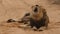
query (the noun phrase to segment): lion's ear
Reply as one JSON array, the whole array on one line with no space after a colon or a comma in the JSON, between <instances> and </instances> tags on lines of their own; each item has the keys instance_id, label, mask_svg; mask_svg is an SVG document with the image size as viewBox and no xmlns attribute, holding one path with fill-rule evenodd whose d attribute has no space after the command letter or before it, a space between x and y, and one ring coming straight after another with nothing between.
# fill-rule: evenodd
<instances>
[{"instance_id":1,"label":"lion's ear","mask_svg":"<svg viewBox=\"0 0 60 34\"><path fill-rule=\"evenodd\" d=\"M43 9L43 14L46 15L46 9Z\"/></svg>"}]
</instances>

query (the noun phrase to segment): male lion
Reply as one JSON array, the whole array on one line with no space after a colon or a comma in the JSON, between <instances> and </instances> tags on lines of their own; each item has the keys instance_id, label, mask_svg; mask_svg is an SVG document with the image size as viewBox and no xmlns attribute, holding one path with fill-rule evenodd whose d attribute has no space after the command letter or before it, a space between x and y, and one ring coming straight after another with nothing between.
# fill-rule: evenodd
<instances>
[{"instance_id":1,"label":"male lion","mask_svg":"<svg viewBox=\"0 0 60 34\"><path fill-rule=\"evenodd\" d=\"M45 26L47 29L49 21L49 17L48 17L45 9L38 5L34 5L36 6L32 6L32 11L30 17L31 17L30 20L30 24L31 28L36 27L38 29L43 26Z\"/></svg>"},{"instance_id":2,"label":"male lion","mask_svg":"<svg viewBox=\"0 0 60 34\"><path fill-rule=\"evenodd\" d=\"M29 18L30 23L29 24L31 26L31 28L36 27L36 29L35 30L39 29L40 27L46 27L46 30L48 26L48 23L49 23L49 17L47 15L46 9L42 8L42 6L36 5L35 6L32 6L32 10L31 13L28 13L26 14L27 16L24 16L24 17L27 17L27 20ZM29 14L29 15L27 15L27 14ZM27 17L27 16L29 16L29 17Z\"/></svg>"}]
</instances>

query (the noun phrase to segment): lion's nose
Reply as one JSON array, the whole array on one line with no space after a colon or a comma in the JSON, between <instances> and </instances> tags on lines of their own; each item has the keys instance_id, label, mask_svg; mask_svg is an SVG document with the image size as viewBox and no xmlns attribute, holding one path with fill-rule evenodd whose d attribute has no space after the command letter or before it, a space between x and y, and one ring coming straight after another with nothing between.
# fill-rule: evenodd
<instances>
[{"instance_id":1,"label":"lion's nose","mask_svg":"<svg viewBox=\"0 0 60 34\"><path fill-rule=\"evenodd\" d=\"M38 6L40 5L35 5Z\"/></svg>"}]
</instances>

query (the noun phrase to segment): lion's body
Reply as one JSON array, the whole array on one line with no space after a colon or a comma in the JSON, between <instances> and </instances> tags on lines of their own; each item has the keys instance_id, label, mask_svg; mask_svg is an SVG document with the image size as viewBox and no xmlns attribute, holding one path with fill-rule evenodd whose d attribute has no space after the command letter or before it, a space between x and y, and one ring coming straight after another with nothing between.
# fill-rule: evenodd
<instances>
[{"instance_id":1,"label":"lion's body","mask_svg":"<svg viewBox=\"0 0 60 34\"><path fill-rule=\"evenodd\" d=\"M32 10L31 15L30 23L31 27L36 27L38 29L43 26L45 26L47 28L49 21L49 17L48 17L45 9L40 6L38 6L38 12L35 12L35 14ZM33 6L33 11L35 8L35 6Z\"/></svg>"},{"instance_id":2,"label":"lion's body","mask_svg":"<svg viewBox=\"0 0 60 34\"><path fill-rule=\"evenodd\" d=\"M28 24L32 27L30 28L36 27L38 29L41 27L46 27L47 29L49 21L49 17L47 15L46 9L45 9L38 5L36 5L32 7L32 9L31 13L28 13L31 15L24 16L25 19L25 16L28 20L29 18L30 23ZM26 12L26 14L27 14L27 13ZM30 17L27 17L28 16Z\"/></svg>"}]
</instances>

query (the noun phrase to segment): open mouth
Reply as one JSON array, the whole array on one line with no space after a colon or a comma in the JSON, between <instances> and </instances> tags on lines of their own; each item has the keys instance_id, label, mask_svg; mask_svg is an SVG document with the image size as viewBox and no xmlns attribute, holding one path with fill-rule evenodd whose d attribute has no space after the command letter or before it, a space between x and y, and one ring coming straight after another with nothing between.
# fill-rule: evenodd
<instances>
[{"instance_id":1,"label":"open mouth","mask_svg":"<svg viewBox=\"0 0 60 34\"><path fill-rule=\"evenodd\" d=\"M38 5L34 5L36 6L34 10L35 13L38 12Z\"/></svg>"},{"instance_id":2,"label":"open mouth","mask_svg":"<svg viewBox=\"0 0 60 34\"><path fill-rule=\"evenodd\" d=\"M36 7L34 10L34 12L38 12L38 8Z\"/></svg>"}]
</instances>

